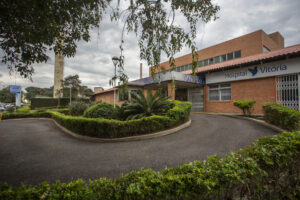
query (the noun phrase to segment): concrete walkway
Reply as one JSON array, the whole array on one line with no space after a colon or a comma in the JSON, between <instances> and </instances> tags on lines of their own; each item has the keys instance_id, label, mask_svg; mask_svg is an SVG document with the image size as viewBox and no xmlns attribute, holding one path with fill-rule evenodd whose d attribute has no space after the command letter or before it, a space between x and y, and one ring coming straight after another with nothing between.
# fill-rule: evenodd
<instances>
[{"instance_id":1,"label":"concrete walkway","mask_svg":"<svg viewBox=\"0 0 300 200\"><path fill-rule=\"evenodd\" d=\"M202 114L191 114L192 125L176 133L163 137L140 141L113 143L93 143L76 139L64 133L50 120L27 119L17 120L9 120L0 122L0 182L5 181L17 187L22 181L31 184L38 184L44 181L52 183L58 180L68 182L79 178L88 179L106 177L116 177L123 173L142 168L151 168L158 170L168 167L176 166L196 160L202 160L209 156L217 153L223 155L227 153L231 150L237 150L251 144L255 139L276 134L274 130L265 127L252 121L221 116Z\"/></svg>"}]
</instances>

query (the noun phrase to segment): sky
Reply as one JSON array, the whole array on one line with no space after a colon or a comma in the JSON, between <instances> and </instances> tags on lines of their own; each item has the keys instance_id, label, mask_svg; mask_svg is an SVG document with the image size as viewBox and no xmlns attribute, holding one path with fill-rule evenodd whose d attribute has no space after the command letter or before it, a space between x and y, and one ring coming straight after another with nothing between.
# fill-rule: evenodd
<instances>
[{"instance_id":1,"label":"sky","mask_svg":"<svg viewBox=\"0 0 300 200\"><path fill-rule=\"evenodd\" d=\"M220 10L217 15L218 19L205 24L200 21L197 33L196 45L199 50L261 29L265 31L267 34L279 31L285 39L285 47L300 44L300 28L299 24L300 18L300 0L254 0L250 1L246 0L213 0L214 3L220 6ZM95 29L91 30L91 39L89 42L79 41L75 57L69 58L65 58L64 77L72 75L78 74L82 83L92 89L95 87L100 86L106 89L110 88L109 83L110 78L113 76L114 68L111 58L114 56L119 56L119 48L121 37L122 23L111 22L107 16L102 22L99 29ZM21 85L23 89L29 86L44 87L49 87L53 85L54 79L54 52L49 52L49 62L42 64L34 65L35 71L32 77L32 81L20 77L13 74L10 75L6 65L0 64L0 88L8 85L15 84ZM125 73L129 76L129 80L134 80L139 78L140 63L143 63L143 77L149 76L149 69L145 61L139 60L139 49L136 36L131 32L125 36L124 50L125 62ZM183 48L180 52L175 55L175 58L192 52L187 48ZM177 24L185 24L181 16L176 16ZM169 60L166 56L162 56L162 62Z\"/></svg>"}]
</instances>

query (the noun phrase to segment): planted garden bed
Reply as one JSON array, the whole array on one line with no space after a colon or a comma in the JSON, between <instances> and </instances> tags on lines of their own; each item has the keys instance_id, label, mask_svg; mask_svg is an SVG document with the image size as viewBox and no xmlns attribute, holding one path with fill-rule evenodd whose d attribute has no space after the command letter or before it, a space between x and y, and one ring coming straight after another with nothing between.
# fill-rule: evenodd
<instances>
[{"instance_id":1,"label":"planted garden bed","mask_svg":"<svg viewBox=\"0 0 300 200\"><path fill-rule=\"evenodd\" d=\"M51 118L55 120L56 122L69 130L78 134L92 137L105 138L112 138L125 137L144 134L148 134L154 132L163 130L179 125L187 121L189 118L191 107L191 103L178 101L173 101L173 107L167 111L166 115L162 116L154 115L155 116L143 117L138 119L122 121L121 120L100 118L88 118L80 116L79 117L75 116L66 115L67 111L66 109L47 110L42 110L32 111L25 113L7 113L3 114L2 119L27 118L33 117L38 118L42 117Z\"/></svg>"}]
</instances>

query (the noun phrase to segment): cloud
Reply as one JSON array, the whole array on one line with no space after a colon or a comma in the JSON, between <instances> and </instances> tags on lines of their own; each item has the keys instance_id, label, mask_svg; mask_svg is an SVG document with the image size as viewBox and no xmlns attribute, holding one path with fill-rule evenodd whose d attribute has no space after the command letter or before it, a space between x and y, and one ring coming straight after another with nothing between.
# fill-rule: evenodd
<instances>
[{"instance_id":1,"label":"cloud","mask_svg":"<svg viewBox=\"0 0 300 200\"><path fill-rule=\"evenodd\" d=\"M257 30L262 29L267 33L279 31L285 39L285 46L300 44L300 27L297 25L300 19L300 1L298 0L257 0L247 1L227 0L225 1L219 0L214 1L220 6L219 19L206 24L200 23L196 40L196 44L199 50L234 38ZM81 41L77 42L77 51L75 57L71 58L65 58L64 76L78 74L83 84L92 88L96 86L101 86L105 88L109 88L109 80L113 75L114 67L111 58L114 56L119 56L120 52L119 46L121 39L122 23L110 22L109 17L105 17L101 23L100 28L91 30L91 40L88 42ZM48 55L50 58L47 63L35 65L35 73L32 77L34 82L16 76L16 82L24 87L30 86L49 87L53 85L54 73L54 53L49 51ZM141 62L139 58L139 48L135 34L130 33L125 35L124 51L125 61L125 71L132 81L139 78L139 68ZM10 76L6 66L2 64L0 67L0 81L8 85L15 83L15 76ZM183 28L188 29L187 22L180 16L176 16L177 24L181 24ZM143 77L148 76L149 71L148 67L143 60ZM176 54L177 57L190 53L190 49L184 47L181 52ZM167 61L168 59L164 54L161 61Z\"/></svg>"}]
</instances>

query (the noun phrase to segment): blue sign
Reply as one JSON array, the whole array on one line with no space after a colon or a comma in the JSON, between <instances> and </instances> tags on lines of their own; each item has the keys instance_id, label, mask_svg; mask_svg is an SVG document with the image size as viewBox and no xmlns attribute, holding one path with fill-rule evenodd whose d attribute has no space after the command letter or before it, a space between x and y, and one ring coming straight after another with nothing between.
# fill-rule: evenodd
<instances>
[{"instance_id":1,"label":"blue sign","mask_svg":"<svg viewBox=\"0 0 300 200\"><path fill-rule=\"evenodd\" d=\"M16 94L17 93L21 93L21 86L15 85L10 85L10 93Z\"/></svg>"}]
</instances>

